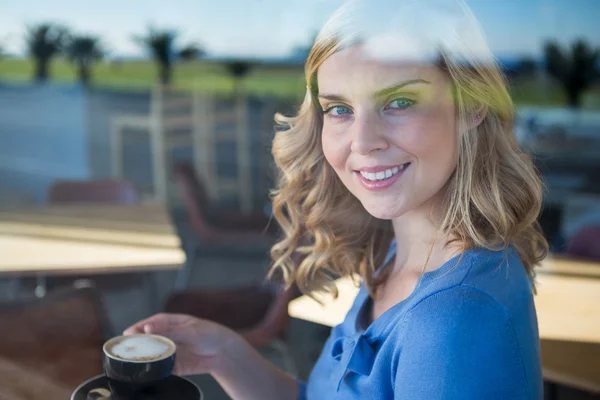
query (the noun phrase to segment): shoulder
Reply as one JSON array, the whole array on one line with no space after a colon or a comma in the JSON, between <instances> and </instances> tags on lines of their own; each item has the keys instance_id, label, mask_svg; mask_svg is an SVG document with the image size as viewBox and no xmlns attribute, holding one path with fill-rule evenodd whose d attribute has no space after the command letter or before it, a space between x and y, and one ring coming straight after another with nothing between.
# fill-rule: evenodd
<instances>
[{"instance_id":1,"label":"shoulder","mask_svg":"<svg viewBox=\"0 0 600 400\"><path fill-rule=\"evenodd\" d=\"M420 398L438 399L440 393L446 393L449 399L502 398L529 399L537 384L537 374L532 374L527 366L536 360L525 360L527 355L523 353L507 308L487 293L473 287L458 285L432 294L417 304L407 313L397 346L396 379L396 390L415 390L424 395ZM426 386L413 386L405 382L418 382L429 381Z\"/></svg>"},{"instance_id":2,"label":"shoulder","mask_svg":"<svg viewBox=\"0 0 600 400\"><path fill-rule=\"evenodd\" d=\"M406 332L422 330L436 330L438 341L448 335L455 329L460 330L481 325L483 329L491 329L493 325L497 327L508 327L510 320L506 307L495 299L488 293L478 288L462 284L445 288L430 294L422 299L407 312L404 323Z\"/></svg>"},{"instance_id":3,"label":"shoulder","mask_svg":"<svg viewBox=\"0 0 600 400\"><path fill-rule=\"evenodd\" d=\"M422 309L442 298L446 301L455 302L463 308L456 308L452 315L459 317L470 308L486 308L478 311L492 313L510 318L522 318L529 319L534 317L533 287L532 282L517 252L513 247L497 251L479 248L469 250L458 258L459 263L449 262L451 268L443 271L431 281L417 303L412 306ZM455 307L451 304L441 304L442 308Z\"/></svg>"},{"instance_id":4,"label":"shoulder","mask_svg":"<svg viewBox=\"0 0 600 400\"><path fill-rule=\"evenodd\" d=\"M442 399L525 399L540 398L542 383L537 324L530 281L518 256L514 250L498 252L482 249L467 252L457 265L452 263L449 268L433 275L398 323L394 325L394 347L392 361L396 399L425 400Z\"/></svg>"},{"instance_id":5,"label":"shoulder","mask_svg":"<svg viewBox=\"0 0 600 400\"><path fill-rule=\"evenodd\" d=\"M474 249L468 251L458 259L459 263L448 262L450 269L446 269L429 281L406 314L405 323L409 321L411 326L417 322L429 322L433 324L454 321L462 325L479 322L479 316L485 315L495 320L510 323L512 319L529 318L535 315L523 315L533 310L533 291L531 281L516 251L512 248L500 251L495 251L484 249Z\"/></svg>"},{"instance_id":6,"label":"shoulder","mask_svg":"<svg viewBox=\"0 0 600 400\"><path fill-rule=\"evenodd\" d=\"M504 296L502 294L508 291L522 291L532 294L532 284L524 265L519 256L517 251L512 247L498 251L494 251L486 249L476 249L472 250L472 255L469 269L461 283L465 285L474 287L488 293L499 301L502 302Z\"/></svg>"},{"instance_id":7,"label":"shoulder","mask_svg":"<svg viewBox=\"0 0 600 400\"><path fill-rule=\"evenodd\" d=\"M529 326L536 321L532 286L524 267L515 250L510 248L503 251L494 251L483 249L474 249L465 259L465 266L455 278L447 280L446 285L437 285L437 289L428 293L417 301L407 313L404 323L407 330L417 330L424 328L441 330L437 341L453 336L453 330L469 329L480 333L504 331L505 335L492 335L486 339L488 343L495 338L507 340L514 336L515 327Z\"/></svg>"}]
</instances>

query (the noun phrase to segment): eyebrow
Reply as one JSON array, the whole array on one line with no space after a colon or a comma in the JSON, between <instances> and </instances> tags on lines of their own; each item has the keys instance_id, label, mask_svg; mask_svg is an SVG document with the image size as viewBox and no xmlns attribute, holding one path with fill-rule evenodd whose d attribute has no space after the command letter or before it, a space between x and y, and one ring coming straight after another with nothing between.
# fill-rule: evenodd
<instances>
[{"instance_id":1,"label":"eyebrow","mask_svg":"<svg viewBox=\"0 0 600 400\"><path fill-rule=\"evenodd\" d=\"M417 84L430 84L430 82L422 79L416 79L412 80L406 81L378 91L372 94L372 98L377 98L386 97L407 86ZM334 94L328 94L320 94L317 96L321 99L336 101L343 101L347 102L347 100L342 96Z\"/></svg>"}]
</instances>

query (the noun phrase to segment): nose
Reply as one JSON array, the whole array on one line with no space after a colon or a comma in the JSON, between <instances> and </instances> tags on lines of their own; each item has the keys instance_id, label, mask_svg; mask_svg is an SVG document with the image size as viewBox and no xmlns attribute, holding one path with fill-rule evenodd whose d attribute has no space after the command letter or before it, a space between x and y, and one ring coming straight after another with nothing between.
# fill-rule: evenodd
<instances>
[{"instance_id":1,"label":"nose","mask_svg":"<svg viewBox=\"0 0 600 400\"><path fill-rule=\"evenodd\" d=\"M384 129L381 125L378 116L373 115L371 116L356 116L351 128L351 136L352 138L351 151L363 155L367 155L374 151L383 150L387 149L388 145Z\"/></svg>"}]
</instances>

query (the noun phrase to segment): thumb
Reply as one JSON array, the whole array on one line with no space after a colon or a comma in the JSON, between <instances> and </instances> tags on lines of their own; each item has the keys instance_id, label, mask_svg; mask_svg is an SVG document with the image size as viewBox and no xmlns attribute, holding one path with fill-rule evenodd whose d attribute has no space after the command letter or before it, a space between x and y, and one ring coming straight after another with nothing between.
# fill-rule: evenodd
<instances>
[{"instance_id":1,"label":"thumb","mask_svg":"<svg viewBox=\"0 0 600 400\"><path fill-rule=\"evenodd\" d=\"M185 324L190 322L190 317L182 314L176 314L160 313L162 314L157 314L144 320L138 322L124 331L124 335L139 333L166 335L173 330L173 326L185 325Z\"/></svg>"},{"instance_id":2,"label":"thumb","mask_svg":"<svg viewBox=\"0 0 600 400\"><path fill-rule=\"evenodd\" d=\"M187 336L185 330L185 325L177 324L161 324L162 321L154 321L148 323L143 326L144 333L149 334L154 334L164 336L174 341L179 341L183 339Z\"/></svg>"}]
</instances>

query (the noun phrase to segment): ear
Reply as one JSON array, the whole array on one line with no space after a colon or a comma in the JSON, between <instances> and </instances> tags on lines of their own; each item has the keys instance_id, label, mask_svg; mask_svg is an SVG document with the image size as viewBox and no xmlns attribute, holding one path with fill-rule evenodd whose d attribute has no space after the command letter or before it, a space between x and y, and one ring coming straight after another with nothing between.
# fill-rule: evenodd
<instances>
[{"instance_id":1,"label":"ear","mask_svg":"<svg viewBox=\"0 0 600 400\"><path fill-rule=\"evenodd\" d=\"M471 113L470 112L468 118L467 116L467 120L468 130L469 130L473 129L477 127L482 123L486 116L487 115L488 107L487 105L481 105L480 107L476 109Z\"/></svg>"}]
</instances>

